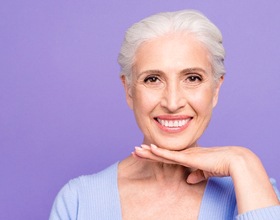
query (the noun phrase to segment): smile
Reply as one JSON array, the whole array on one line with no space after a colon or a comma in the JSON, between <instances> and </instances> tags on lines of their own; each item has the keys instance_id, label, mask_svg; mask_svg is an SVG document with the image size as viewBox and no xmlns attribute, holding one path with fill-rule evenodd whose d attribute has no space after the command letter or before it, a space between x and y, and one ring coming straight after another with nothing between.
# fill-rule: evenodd
<instances>
[{"instance_id":1,"label":"smile","mask_svg":"<svg viewBox=\"0 0 280 220\"><path fill-rule=\"evenodd\" d=\"M194 117L179 115L175 116L165 115L161 115L163 116L155 117L154 120L155 120L158 127L163 131L169 133L179 133L183 131L188 127L191 122L193 118Z\"/></svg>"},{"instance_id":2,"label":"smile","mask_svg":"<svg viewBox=\"0 0 280 220\"><path fill-rule=\"evenodd\" d=\"M178 128L182 127L188 123L191 119L191 118L180 120L165 120L157 118L155 119L163 126L169 128Z\"/></svg>"}]
</instances>

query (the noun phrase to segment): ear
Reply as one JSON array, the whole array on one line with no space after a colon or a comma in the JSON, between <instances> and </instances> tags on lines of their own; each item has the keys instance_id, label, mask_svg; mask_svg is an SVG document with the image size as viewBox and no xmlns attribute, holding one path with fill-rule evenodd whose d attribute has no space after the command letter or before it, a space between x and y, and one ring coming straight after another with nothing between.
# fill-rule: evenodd
<instances>
[{"instance_id":1,"label":"ear","mask_svg":"<svg viewBox=\"0 0 280 220\"><path fill-rule=\"evenodd\" d=\"M126 96L126 100L129 107L133 110L133 101L131 91L131 85L128 84L130 83L128 83L126 78L123 74L121 77L122 84L123 84Z\"/></svg>"},{"instance_id":2,"label":"ear","mask_svg":"<svg viewBox=\"0 0 280 220\"><path fill-rule=\"evenodd\" d=\"M224 80L224 76L221 76L216 83L214 90L213 104L213 108L217 105L218 101L218 100L220 89L222 85Z\"/></svg>"}]
</instances>

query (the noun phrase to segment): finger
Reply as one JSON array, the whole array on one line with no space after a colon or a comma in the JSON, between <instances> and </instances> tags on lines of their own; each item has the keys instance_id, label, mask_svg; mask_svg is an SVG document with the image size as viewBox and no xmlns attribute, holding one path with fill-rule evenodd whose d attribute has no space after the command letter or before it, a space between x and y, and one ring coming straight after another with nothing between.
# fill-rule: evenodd
<instances>
[{"instance_id":1,"label":"finger","mask_svg":"<svg viewBox=\"0 0 280 220\"><path fill-rule=\"evenodd\" d=\"M135 152L134 152L139 158L144 159L155 162L170 163L174 163L164 158L159 157L153 154L150 150L141 148L139 147L135 147Z\"/></svg>"},{"instance_id":2,"label":"finger","mask_svg":"<svg viewBox=\"0 0 280 220\"><path fill-rule=\"evenodd\" d=\"M171 161L175 164L177 164L188 167L193 167L191 166L195 164L191 164L191 157L185 153L178 151L172 151L160 148L152 144L151 147L151 152L155 155L161 158L163 158L169 161Z\"/></svg>"},{"instance_id":3,"label":"finger","mask_svg":"<svg viewBox=\"0 0 280 220\"><path fill-rule=\"evenodd\" d=\"M141 146L142 149L150 150L151 147L147 145L143 144Z\"/></svg>"},{"instance_id":4,"label":"finger","mask_svg":"<svg viewBox=\"0 0 280 220\"><path fill-rule=\"evenodd\" d=\"M152 153L150 149L144 149L139 147L135 147L135 150L134 154L143 159L147 159L155 162L159 162L171 164L177 164L175 163L174 162L164 158L158 156Z\"/></svg>"},{"instance_id":5,"label":"finger","mask_svg":"<svg viewBox=\"0 0 280 220\"><path fill-rule=\"evenodd\" d=\"M157 162L156 161L142 156L139 156L142 154L138 154L135 152L133 152L131 153L133 157L137 159L142 160L153 162Z\"/></svg>"},{"instance_id":6,"label":"finger","mask_svg":"<svg viewBox=\"0 0 280 220\"><path fill-rule=\"evenodd\" d=\"M192 184L197 184L201 182L206 180L208 178L204 175L206 174L201 170L196 170L192 172L191 172L188 177L187 179L187 183Z\"/></svg>"},{"instance_id":7,"label":"finger","mask_svg":"<svg viewBox=\"0 0 280 220\"><path fill-rule=\"evenodd\" d=\"M179 164L183 166L195 168L203 170L210 171L209 168L216 164L217 157L220 157L220 155L216 153L216 149L212 149L197 147L190 148L182 151L173 151L165 149L159 148L155 145L151 145L151 150L154 154L158 156L174 162L175 164Z\"/></svg>"},{"instance_id":8,"label":"finger","mask_svg":"<svg viewBox=\"0 0 280 220\"><path fill-rule=\"evenodd\" d=\"M195 147L191 148L181 151L173 151L160 148L154 145L151 145L151 151L155 155L161 158L171 161L175 164L178 164L183 166L197 169L201 170L211 176L229 176L230 158L230 153L228 148L207 148ZM194 182L203 180L203 177L201 175L193 174L198 176L194 177Z\"/></svg>"},{"instance_id":9,"label":"finger","mask_svg":"<svg viewBox=\"0 0 280 220\"><path fill-rule=\"evenodd\" d=\"M144 160L152 162L156 162L153 160L142 157L138 155L134 152L131 153L133 157L140 160Z\"/></svg>"}]
</instances>

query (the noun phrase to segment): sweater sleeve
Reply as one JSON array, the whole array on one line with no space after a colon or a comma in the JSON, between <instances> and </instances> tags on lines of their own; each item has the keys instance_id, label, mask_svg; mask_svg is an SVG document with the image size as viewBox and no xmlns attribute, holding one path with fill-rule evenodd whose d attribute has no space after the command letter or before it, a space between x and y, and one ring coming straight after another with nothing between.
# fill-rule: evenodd
<instances>
[{"instance_id":1,"label":"sweater sleeve","mask_svg":"<svg viewBox=\"0 0 280 220\"><path fill-rule=\"evenodd\" d=\"M253 210L239 215L235 218L238 220L278 220L280 219L280 205L276 205L278 206L273 206L260 209ZM271 179L271 184L272 182L273 187L278 198L280 201L280 194L278 188L277 190L276 181L273 179Z\"/></svg>"},{"instance_id":2,"label":"sweater sleeve","mask_svg":"<svg viewBox=\"0 0 280 220\"><path fill-rule=\"evenodd\" d=\"M63 187L57 195L52 207L49 220L75 220L77 219L78 209L79 204L78 203L78 194L76 188L75 180L71 180Z\"/></svg>"}]
</instances>

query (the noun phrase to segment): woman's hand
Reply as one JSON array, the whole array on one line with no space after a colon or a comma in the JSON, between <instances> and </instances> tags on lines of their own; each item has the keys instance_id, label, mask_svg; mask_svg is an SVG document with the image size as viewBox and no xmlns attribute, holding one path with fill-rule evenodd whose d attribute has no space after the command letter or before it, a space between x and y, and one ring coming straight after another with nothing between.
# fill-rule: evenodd
<instances>
[{"instance_id":1,"label":"woman's hand","mask_svg":"<svg viewBox=\"0 0 280 220\"><path fill-rule=\"evenodd\" d=\"M207 179L212 176L230 176L231 174L230 168L233 163L237 162L237 156L243 156L242 150L248 154L249 150L239 147L217 147L207 148L195 147L182 151L172 151L159 148L154 145L149 146L145 145L142 145L142 148L136 147L135 150L135 154L140 157L143 158L158 162L168 163L169 164L176 164L190 168L195 169L187 178L187 182L191 184L195 184Z\"/></svg>"},{"instance_id":2,"label":"woman's hand","mask_svg":"<svg viewBox=\"0 0 280 220\"><path fill-rule=\"evenodd\" d=\"M252 152L246 148L233 146L229 147L217 147L207 148L195 147L180 151L172 151L159 148L154 145L148 146L142 144L142 148L138 147L135 148L134 156L153 161L179 165L193 169L186 181L190 184L195 184L214 176L231 176L235 187L237 201L239 213L243 213L254 209L266 207L274 205L279 205L279 202L263 166L258 157Z\"/></svg>"}]
</instances>

